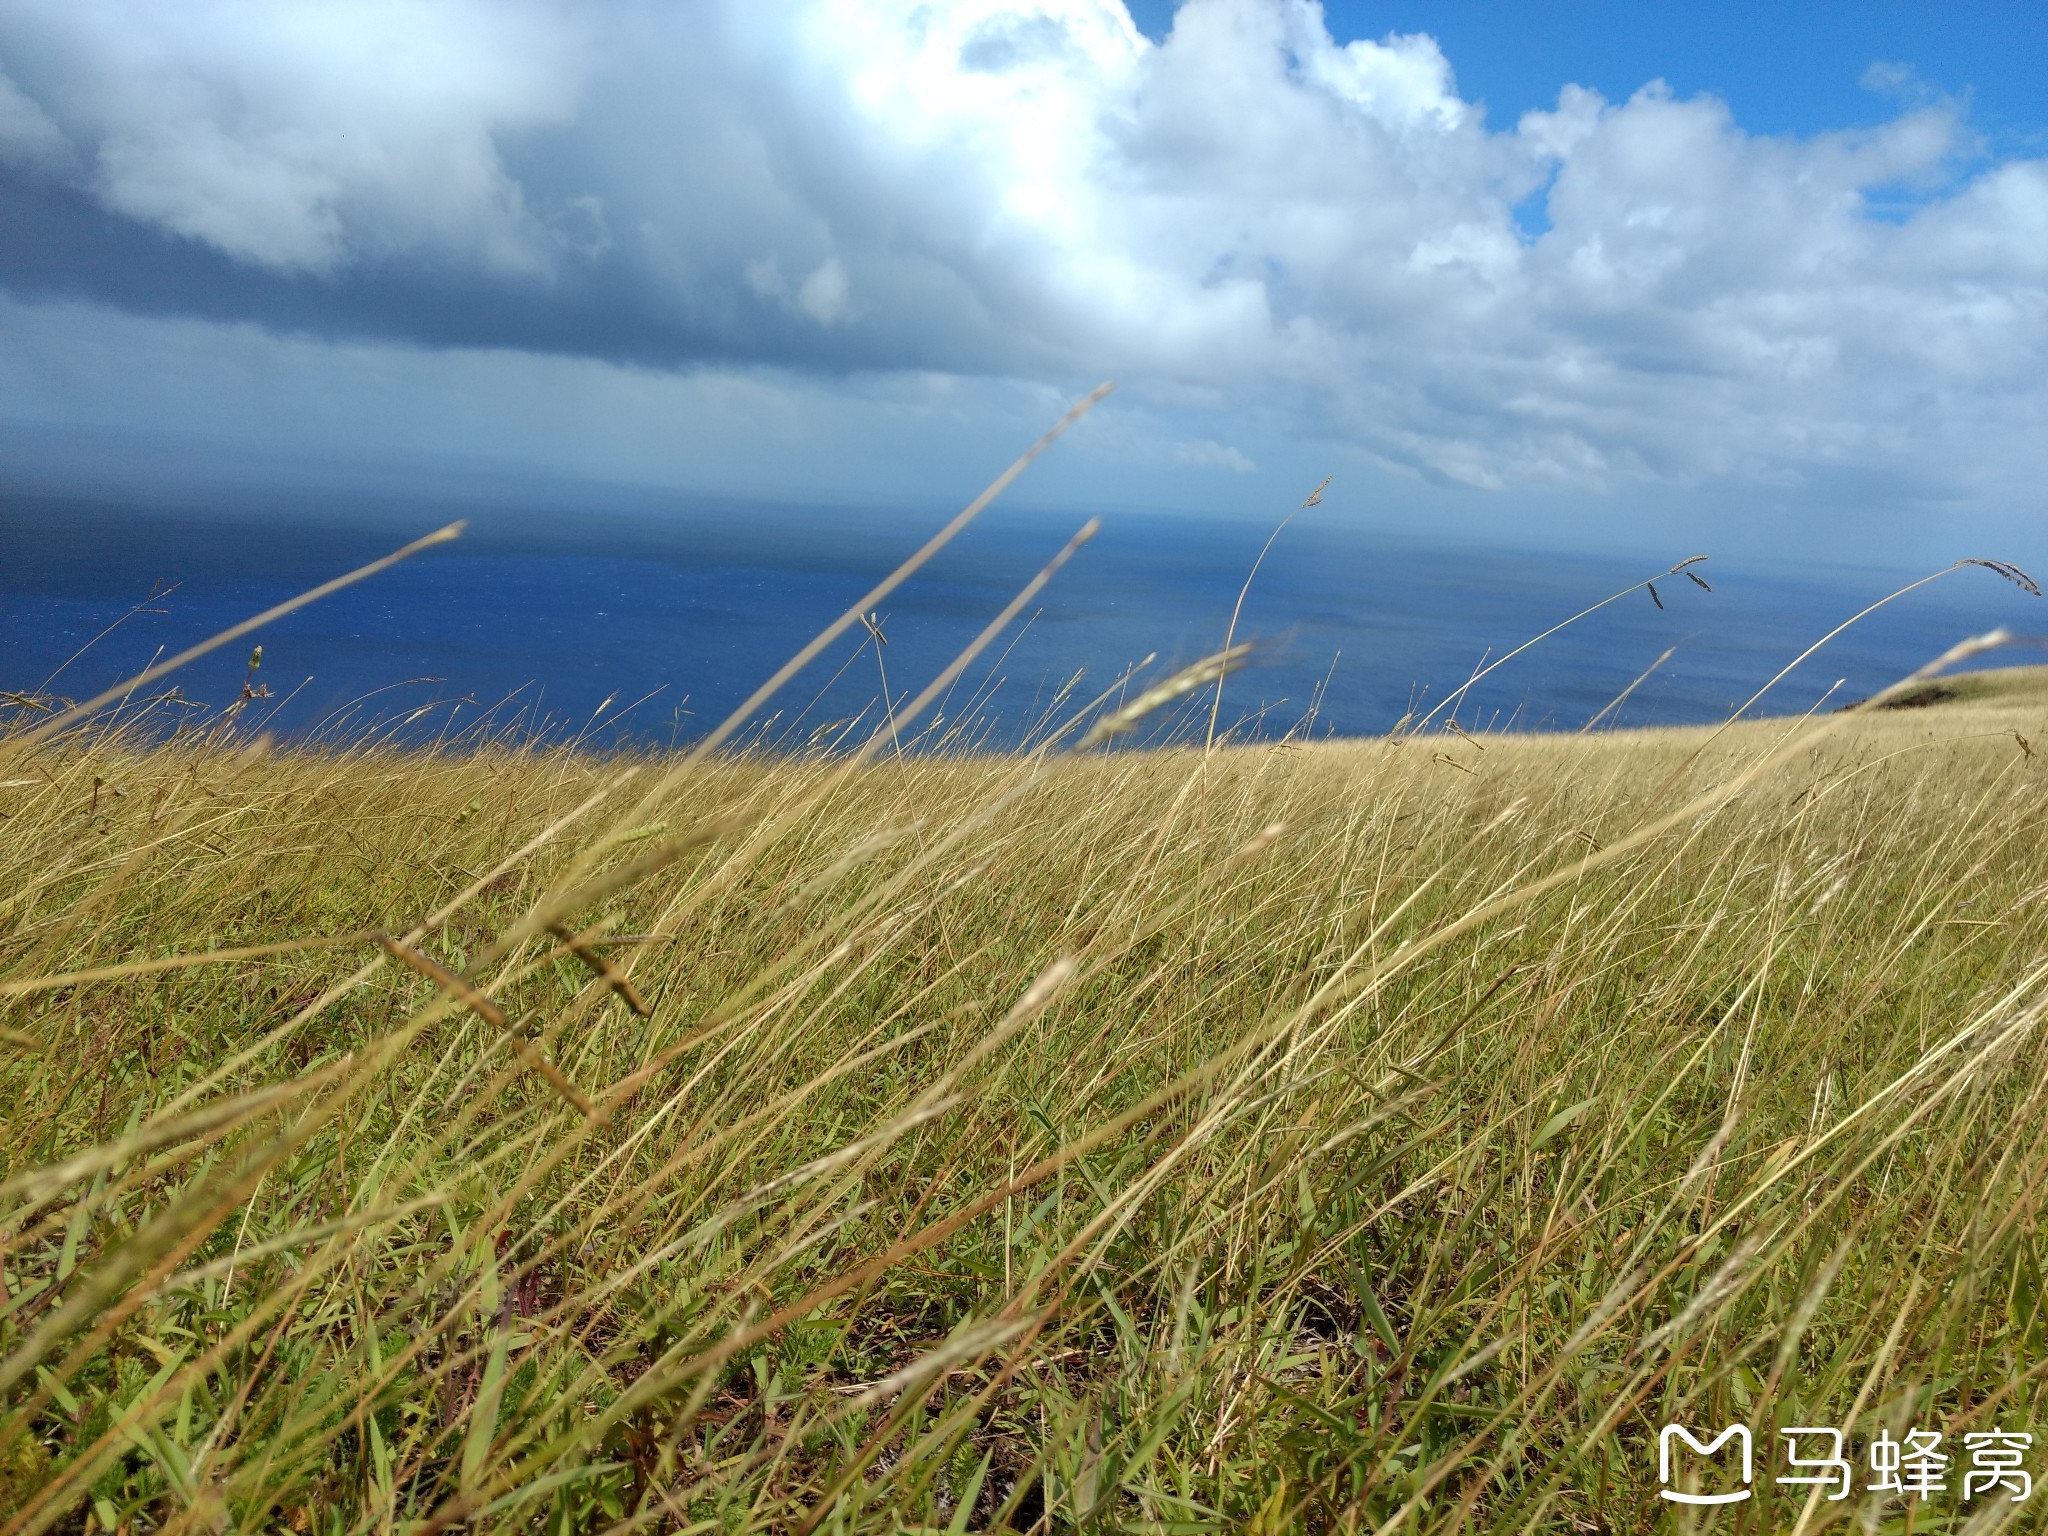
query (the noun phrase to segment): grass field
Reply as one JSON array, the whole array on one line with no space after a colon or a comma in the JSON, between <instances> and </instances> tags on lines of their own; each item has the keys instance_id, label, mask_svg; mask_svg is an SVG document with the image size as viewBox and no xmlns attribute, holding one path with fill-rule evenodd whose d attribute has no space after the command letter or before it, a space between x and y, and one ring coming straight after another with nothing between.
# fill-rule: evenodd
<instances>
[{"instance_id":1,"label":"grass field","mask_svg":"<svg viewBox=\"0 0 2048 1536\"><path fill-rule=\"evenodd\" d=\"M1685 731L1250 746L884 759L734 754L686 763L541 748L278 750L228 722L164 745L109 729L0 751L0 1522L8 1531L849 1530L1978 1531L2036 1518L2001 1489L1963 1498L1964 1433L2041 1427L2048 1335L2037 1219L2048 1182L2048 668L1969 675L1930 706ZM1657 1429L1667 1421L1754 1431L1754 1497L1694 1510L1658 1498ZM1863 1442L1918 1426L1946 1433L1947 1490L1920 1501L1864 1492ZM1782 1485L1785 1425L1850 1431L1855 1493Z\"/></svg>"}]
</instances>

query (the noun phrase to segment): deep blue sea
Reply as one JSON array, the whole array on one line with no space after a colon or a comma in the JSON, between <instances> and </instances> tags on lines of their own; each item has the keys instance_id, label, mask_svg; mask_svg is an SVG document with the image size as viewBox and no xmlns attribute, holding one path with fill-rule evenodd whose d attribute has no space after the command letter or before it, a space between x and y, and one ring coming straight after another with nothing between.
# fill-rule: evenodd
<instances>
[{"instance_id":1,"label":"deep blue sea","mask_svg":"<svg viewBox=\"0 0 2048 1536\"><path fill-rule=\"evenodd\" d=\"M946 510L880 511L580 495L559 506L537 491L511 510L351 491L304 500L250 495L174 502L0 488L0 689L81 697L461 513L471 520L465 537L283 620L263 632L261 717L282 734L345 737L381 722L415 740L478 726L612 743L684 740L706 729L945 519ZM1245 598L1237 636L1258 641L1256 662L1227 681L1221 720L1243 736L1374 734L1442 698L1488 659L1696 549L1632 558L1434 545L1319 507L1281 533ZM1699 567L1711 593L1678 576L1602 610L1492 673L1457 709L1460 723L1576 730L1671 649L1610 720L1625 725L1721 720L1824 631L1917 573L1865 567L1746 569L1711 560ZM1106 514L1104 530L954 688L943 714L989 746L1013 743L1110 685L1149 653L1138 687L1217 647L1272 522L1129 511ZM860 627L843 637L754 723L754 739L795 743L920 687L1029 579L1086 515L998 506L880 608L881 648ZM1778 686L1759 712L1802 711L1840 680L1833 704L1871 692L1971 632L2048 629L2048 609L1983 570L1966 570L1880 610ZM249 650L243 642L181 671L165 720L235 699ZM1186 731L1207 718L1208 694L1155 726Z\"/></svg>"}]
</instances>

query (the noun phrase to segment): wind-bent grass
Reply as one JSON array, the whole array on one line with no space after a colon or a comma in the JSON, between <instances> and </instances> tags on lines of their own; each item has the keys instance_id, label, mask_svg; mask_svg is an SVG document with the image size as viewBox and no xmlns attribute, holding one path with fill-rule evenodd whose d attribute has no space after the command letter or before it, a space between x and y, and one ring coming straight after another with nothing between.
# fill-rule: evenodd
<instances>
[{"instance_id":1,"label":"wind-bent grass","mask_svg":"<svg viewBox=\"0 0 2048 1536\"><path fill-rule=\"evenodd\" d=\"M0 1516L11 1530L1196 1530L1633 1531L1663 1527L1654 1436L1664 1422L1752 1427L1760 1464L1752 1501L1697 1513L1702 1530L1944 1529L2036 1507L1962 1497L1964 1432L2039 1425L2048 1340L2036 1215L2048 1186L2048 682L2017 670L1963 679L1939 707L1863 715L1654 838L1622 840L1751 767L1800 723L1573 737L1467 736L1096 755L706 758L687 767L550 749L276 751L226 730L152 746L115 728L0 753ZM1780 1485L1779 1425L1946 1432L1949 1491L1918 1506ZM1485 904L1571 869L1543 893L1453 929Z\"/></svg>"}]
</instances>

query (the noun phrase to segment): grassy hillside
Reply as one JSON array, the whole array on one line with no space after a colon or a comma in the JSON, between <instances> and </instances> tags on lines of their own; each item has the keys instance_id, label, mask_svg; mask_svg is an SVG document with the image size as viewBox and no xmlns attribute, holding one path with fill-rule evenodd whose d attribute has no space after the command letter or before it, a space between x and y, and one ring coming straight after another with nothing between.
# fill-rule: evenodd
<instances>
[{"instance_id":1,"label":"grassy hillside","mask_svg":"<svg viewBox=\"0 0 2048 1536\"><path fill-rule=\"evenodd\" d=\"M0 1522L9 1530L1302 1530L1525 1531L1987 1529L2038 1507L1962 1497L1965 1432L2041 1426L2048 1339L2037 1216L2048 1181L2048 669L1974 675L1926 707L1682 731L900 761L603 759L566 752L280 752L227 728L166 747L107 734L0 752ZM1917 1424L1947 1433L1948 1491L1923 1502L1784 1486L1779 1425L1900 1434ZM1665 1422L1753 1428L1759 1469L1749 1502L1687 1513L1658 1499L1656 1433Z\"/></svg>"}]
</instances>

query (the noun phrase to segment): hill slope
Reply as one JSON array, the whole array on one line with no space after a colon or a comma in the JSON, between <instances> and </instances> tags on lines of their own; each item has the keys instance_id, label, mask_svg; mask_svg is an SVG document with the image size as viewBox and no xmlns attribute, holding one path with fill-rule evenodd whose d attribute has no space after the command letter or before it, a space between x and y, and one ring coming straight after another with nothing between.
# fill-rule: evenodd
<instances>
[{"instance_id":1,"label":"hill slope","mask_svg":"<svg viewBox=\"0 0 2048 1536\"><path fill-rule=\"evenodd\" d=\"M1946 1431L1956 1460L1916 1525L1963 1514L1961 1434L2036 1422L2048 1332L2035 1216L2048 1182L2048 668L1971 675L1938 707L1683 731L878 763L594 759L569 753L282 753L227 735L148 749L112 736L0 756L0 1177L1 1506L21 1529L983 1529L1646 1530L1659 1521L1657 1428L1749 1425L1759 1455L1749 1529L1823 1529L1858 1512L1903 1526L1906 1505L1780 1485L1783 1424Z\"/></svg>"}]
</instances>

